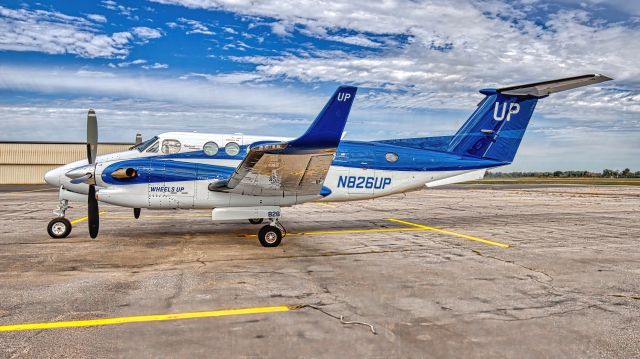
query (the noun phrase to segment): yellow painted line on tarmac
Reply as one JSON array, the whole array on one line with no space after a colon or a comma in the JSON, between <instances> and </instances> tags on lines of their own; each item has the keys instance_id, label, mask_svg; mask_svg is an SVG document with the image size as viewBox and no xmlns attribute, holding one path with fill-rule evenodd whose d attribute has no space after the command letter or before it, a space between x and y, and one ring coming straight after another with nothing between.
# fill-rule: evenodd
<instances>
[{"instance_id":1,"label":"yellow painted line on tarmac","mask_svg":"<svg viewBox=\"0 0 640 359\"><path fill-rule=\"evenodd\" d=\"M406 221L392 218L387 218L387 220L412 226L425 230L433 231L454 236L470 240L479 242L504 248L509 248L510 246L509 244L493 241L460 233L449 230L440 229Z\"/></svg>"},{"instance_id":2,"label":"yellow painted line on tarmac","mask_svg":"<svg viewBox=\"0 0 640 359\"><path fill-rule=\"evenodd\" d=\"M337 206L331 204L319 202L311 202L314 204L320 206L322 206L330 208L337 208Z\"/></svg>"},{"instance_id":3,"label":"yellow painted line on tarmac","mask_svg":"<svg viewBox=\"0 0 640 359\"><path fill-rule=\"evenodd\" d=\"M312 235L335 234L342 234L365 233L388 232L416 231L425 231L426 229L414 227L403 227L399 228L385 228L363 229L337 230L323 231L316 231L293 233L288 233L294 235Z\"/></svg>"},{"instance_id":4,"label":"yellow painted line on tarmac","mask_svg":"<svg viewBox=\"0 0 640 359\"><path fill-rule=\"evenodd\" d=\"M265 307L258 307L235 309L215 310L209 311L178 313L149 315L118 317L85 320L63 321L35 323L0 325L0 332L7 332L33 330L68 328L116 325L131 323L136 323L190 319L242 315L284 312L296 309L295 307L285 306L269 306Z\"/></svg>"},{"instance_id":5,"label":"yellow painted line on tarmac","mask_svg":"<svg viewBox=\"0 0 640 359\"><path fill-rule=\"evenodd\" d=\"M81 218L80 218L70 221L71 224L75 224L88 220L88 216L86 216ZM106 211L102 211L104 212L99 212L99 216L107 212Z\"/></svg>"},{"instance_id":6,"label":"yellow painted line on tarmac","mask_svg":"<svg viewBox=\"0 0 640 359\"><path fill-rule=\"evenodd\" d=\"M368 233L377 233L392 232L415 231L426 231L427 229L415 227L402 227L398 228L381 228L359 229L334 230L324 231L295 232L287 232L287 235L316 235L339 234L345 234ZM257 235L253 234L242 234L241 237L257 237Z\"/></svg>"}]
</instances>

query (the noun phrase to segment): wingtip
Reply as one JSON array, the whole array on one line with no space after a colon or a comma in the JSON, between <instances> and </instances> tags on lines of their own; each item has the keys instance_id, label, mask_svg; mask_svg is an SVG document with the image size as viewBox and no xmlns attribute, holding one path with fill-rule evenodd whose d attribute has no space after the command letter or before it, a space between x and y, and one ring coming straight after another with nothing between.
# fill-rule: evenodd
<instances>
[{"instance_id":1,"label":"wingtip","mask_svg":"<svg viewBox=\"0 0 640 359\"><path fill-rule=\"evenodd\" d=\"M611 77L600 73L597 73L593 75L593 76L603 82L606 81L614 80L615 79Z\"/></svg>"}]
</instances>

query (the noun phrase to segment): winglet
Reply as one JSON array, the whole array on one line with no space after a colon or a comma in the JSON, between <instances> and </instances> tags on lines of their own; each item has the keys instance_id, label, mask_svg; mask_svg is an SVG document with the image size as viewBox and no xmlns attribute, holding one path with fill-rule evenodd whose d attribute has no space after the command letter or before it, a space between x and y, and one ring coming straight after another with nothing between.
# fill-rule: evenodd
<instances>
[{"instance_id":1,"label":"winglet","mask_svg":"<svg viewBox=\"0 0 640 359\"><path fill-rule=\"evenodd\" d=\"M339 143L353 102L357 91L357 87L349 86L340 86L333 95L308 129L301 137L287 143L287 149L297 150L306 149L325 149L336 148Z\"/></svg>"}]
</instances>

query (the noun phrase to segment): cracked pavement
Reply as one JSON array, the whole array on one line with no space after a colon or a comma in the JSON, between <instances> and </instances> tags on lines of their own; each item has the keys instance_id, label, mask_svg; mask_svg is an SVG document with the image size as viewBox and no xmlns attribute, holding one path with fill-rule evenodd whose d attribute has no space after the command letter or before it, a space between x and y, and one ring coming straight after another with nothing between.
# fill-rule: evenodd
<instances>
[{"instance_id":1,"label":"cracked pavement","mask_svg":"<svg viewBox=\"0 0 640 359\"><path fill-rule=\"evenodd\" d=\"M135 221L131 210L101 204L101 233L96 241L88 238L86 222L78 223L67 240L50 240L45 231L57 201L57 192L0 192L0 325L279 305L313 305L343 320L374 324L377 335L362 325L348 325L308 307L288 312L90 327L0 333L0 357L328 357L516 357L521 358L572 357L640 357L640 188L617 186L608 187L566 186L458 185L361 202L337 203L334 208L312 204L283 209L283 223L289 232L302 232L404 227L385 219L390 217L510 244L511 248L502 248L430 231L378 232L287 236L279 248L261 248L253 235L261 227L245 223L211 223L208 211L142 211L142 218ZM85 217L86 206L79 205L66 212L69 219Z\"/></svg>"}]
</instances>

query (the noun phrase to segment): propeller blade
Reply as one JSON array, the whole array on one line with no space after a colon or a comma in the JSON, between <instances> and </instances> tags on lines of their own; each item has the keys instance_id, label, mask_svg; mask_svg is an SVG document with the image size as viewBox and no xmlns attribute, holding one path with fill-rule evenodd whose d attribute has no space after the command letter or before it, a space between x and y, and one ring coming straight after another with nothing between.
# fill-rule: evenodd
<instances>
[{"instance_id":1,"label":"propeller blade","mask_svg":"<svg viewBox=\"0 0 640 359\"><path fill-rule=\"evenodd\" d=\"M99 230L99 209L98 202L96 198L96 193L94 184L89 186L88 203L88 217L89 233L91 238L94 239L97 237Z\"/></svg>"},{"instance_id":2,"label":"propeller blade","mask_svg":"<svg viewBox=\"0 0 640 359\"><path fill-rule=\"evenodd\" d=\"M90 164L94 164L96 158L97 152L98 134L97 117L95 111L92 109L90 109L87 116L87 157Z\"/></svg>"}]
</instances>

